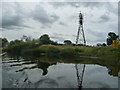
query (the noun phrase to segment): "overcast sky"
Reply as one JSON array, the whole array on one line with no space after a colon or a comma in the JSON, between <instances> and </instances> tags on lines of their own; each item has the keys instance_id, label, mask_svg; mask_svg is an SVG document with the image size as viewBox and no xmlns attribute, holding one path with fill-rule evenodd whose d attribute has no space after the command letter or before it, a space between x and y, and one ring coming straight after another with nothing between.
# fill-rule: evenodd
<instances>
[{"instance_id":1,"label":"overcast sky","mask_svg":"<svg viewBox=\"0 0 120 90\"><path fill-rule=\"evenodd\" d=\"M94 45L98 43L102 43L106 42L106 40L108 32L116 32L114 33L118 34L118 3L116 2L7 2L3 2L2 5L2 28L1 26L2 32L2 37L6 37L9 40L21 39L22 35L30 36L33 38L38 38L42 35L44 34L48 34L50 36L51 40L53 40L61 43L62 42L67 39L72 41L74 43L76 39L76 36L79 24L79 14L80 10L83 14L84 16L84 30L87 43L87 44L91 44Z\"/></svg>"}]
</instances>

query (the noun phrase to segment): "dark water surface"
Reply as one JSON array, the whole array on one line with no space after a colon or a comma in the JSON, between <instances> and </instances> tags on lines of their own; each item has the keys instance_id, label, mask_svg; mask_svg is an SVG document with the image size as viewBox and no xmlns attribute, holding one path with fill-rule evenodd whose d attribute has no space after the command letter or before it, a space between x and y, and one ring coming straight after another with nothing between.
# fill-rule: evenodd
<instances>
[{"instance_id":1,"label":"dark water surface","mask_svg":"<svg viewBox=\"0 0 120 90\"><path fill-rule=\"evenodd\" d=\"M77 88L78 86L78 84L76 74L75 63L77 63L79 71L82 71L82 68L84 64L86 65L83 80L83 88L118 88L118 75L117 75L119 67L117 68L113 68L115 66L112 66L111 65L109 69L107 64L106 66L104 65L96 64L99 62L93 63L87 63L89 62L84 63L76 62L68 61L70 62L65 62L62 60L53 62L52 60L50 61L43 58L38 60L38 59L33 58L33 59L18 57L14 57L4 56L2 60L2 76L3 74L2 81L2 87L5 88ZM113 69L111 69L112 67ZM113 71L114 70L114 73Z\"/></svg>"}]
</instances>

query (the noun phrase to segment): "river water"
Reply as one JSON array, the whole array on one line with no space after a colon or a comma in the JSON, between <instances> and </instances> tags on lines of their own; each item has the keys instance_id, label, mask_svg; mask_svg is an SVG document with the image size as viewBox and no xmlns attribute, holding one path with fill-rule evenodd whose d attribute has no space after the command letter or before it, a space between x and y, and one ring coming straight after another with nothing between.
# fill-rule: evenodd
<instances>
[{"instance_id":1,"label":"river water","mask_svg":"<svg viewBox=\"0 0 120 90\"><path fill-rule=\"evenodd\" d=\"M78 88L77 76L76 73L75 64L79 65L78 66L78 70L81 71L83 71L82 70L84 63L79 63L67 62L59 61L53 62L41 60L33 59L25 59L19 56L20 57L14 57L4 56L2 59L2 88ZM83 78L83 82L82 84L83 88L118 88L118 76L113 74L111 74L110 69L105 66L104 66L97 64L85 64L85 70Z\"/></svg>"}]
</instances>

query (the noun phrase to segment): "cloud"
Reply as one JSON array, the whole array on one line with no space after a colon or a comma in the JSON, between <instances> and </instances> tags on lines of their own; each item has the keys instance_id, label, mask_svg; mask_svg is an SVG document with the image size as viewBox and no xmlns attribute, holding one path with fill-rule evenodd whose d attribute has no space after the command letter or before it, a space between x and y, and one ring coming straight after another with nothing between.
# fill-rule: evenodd
<instances>
[{"instance_id":1,"label":"cloud","mask_svg":"<svg viewBox=\"0 0 120 90\"><path fill-rule=\"evenodd\" d=\"M39 22L43 25L45 26L45 25L49 27L50 27L50 25L57 21L59 18L60 17L54 14L51 15L47 13L43 7L39 4L39 6L38 4L32 13L31 11L31 17L35 20Z\"/></svg>"},{"instance_id":2,"label":"cloud","mask_svg":"<svg viewBox=\"0 0 120 90\"><path fill-rule=\"evenodd\" d=\"M63 39L64 35L63 34L55 33L53 33L50 37L55 40L58 41L62 42L66 39L64 37Z\"/></svg>"},{"instance_id":3,"label":"cloud","mask_svg":"<svg viewBox=\"0 0 120 90\"><path fill-rule=\"evenodd\" d=\"M58 23L63 26L67 26L67 24L66 24L61 21L61 22Z\"/></svg>"},{"instance_id":4,"label":"cloud","mask_svg":"<svg viewBox=\"0 0 120 90\"><path fill-rule=\"evenodd\" d=\"M104 32L97 32L97 30L95 31L88 29L87 32L92 35L95 36L99 37L104 36Z\"/></svg>"},{"instance_id":5,"label":"cloud","mask_svg":"<svg viewBox=\"0 0 120 90\"><path fill-rule=\"evenodd\" d=\"M30 27L24 24L23 15L22 15L19 3L6 3L8 2L5 3L4 1L2 9L2 26L3 30L6 29L16 29L24 27Z\"/></svg>"},{"instance_id":6,"label":"cloud","mask_svg":"<svg viewBox=\"0 0 120 90\"><path fill-rule=\"evenodd\" d=\"M56 8L63 6L67 5L66 4L65 2L48 2L48 4L50 4L54 6Z\"/></svg>"},{"instance_id":7,"label":"cloud","mask_svg":"<svg viewBox=\"0 0 120 90\"><path fill-rule=\"evenodd\" d=\"M100 7L105 3L97 2L63 2L65 3L61 2L51 2L49 3L55 7L55 8L62 7L66 6L67 5L77 8L82 7L80 6L84 7L88 7L91 8L96 7Z\"/></svg>"},{"instance_id":8,"label":"cloud","mask_svg":"<svg viewBox=\"0 0 120 90\"><path fill-rule=\"evenodd\" d=\"M102 15L100 18L99 22L104 22L102 23L107 22L110 20L110 19L108 15Z\"/></svg>"},{"instance_id":9,"label":"cloud","mask_svg":"<svg viewBox=\"0 0 120 90\"><path fill-rule=\"evenodd\" d=\"M100 7L102 4L99 2L78 2L80 3L76 2L68 2L70 3L66 3L72 6L77 8L82 6L85 7L90 7L91 8L96 7Z\"/></svg>"},{"instance_id":10,"label":"cloud","mask_svg":"<svg viewBox=\"0 0 120 90\"><path fill-rule=\"evenodd\" d=\"M100 32L96 31L98 30L94 31L90 29L87 30L88 36L86 38L87 42L105 42L106 38L105 34L106 36L106 34L103 33L105 32ZM88 39L88 37L89 37L89 38Z\"/></svg>"}]
</instances>

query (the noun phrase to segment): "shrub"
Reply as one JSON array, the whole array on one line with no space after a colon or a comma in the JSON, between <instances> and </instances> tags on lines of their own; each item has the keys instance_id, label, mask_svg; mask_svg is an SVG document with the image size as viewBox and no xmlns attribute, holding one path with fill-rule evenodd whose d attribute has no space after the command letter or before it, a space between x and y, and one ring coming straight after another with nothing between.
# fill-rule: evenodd
<instances>
[{"instance_id":1,"label":"shrub","mask_svg":"<svg viewBox=\"0 0 120 90\"><path fill-rule=\"evenodd\" d=\"M77 48L73 49L75 50L75 52L79 53L84 52L84 50Z\"/></svg>"},{"instance_id":2,"label":"shrub","mask_svg":"<svg viewBox=\"0 0 120 90\"><path fill-rule=\"evenodd\" d=\"M60 57L65 58L73 57L77 55L76 51L74 50L76 49L67 48L62 50L61 49L60 56Z\"/></svg>"},{"instance_id":3,"label":"shrub","mask_svg":"<svg viewBox=\"0 0 120 90\"><path fill-rule=\"evenodd\" d=\"M54 47L50 47L46 50L46 54L48 57L59 58L60 54L60 50L58 48Z\"/></svg>"},{"instance_id":4,"label":"shrub","mask_svg":"<svg viewBox=\"0 0 120 90\"><path fill-rule=\"evenodd\" d=\"M26 42L23 42L19 44L16 44L9 46L3 50L9 53L17 54L21 54L22 50L30 48L30 43Z\"/></svg>"},{"instance_id":5,"label":"shrub","mask_svg":"<svg viewBox=\"0 0 120 90\"><path fill-rule=\"evenodd\" d=\"M21 53L23 55L25 55L29 56L27 55L32 56L40 56L42 52L43 53L44 52L39 49L24 49L24 51L23 49Z\"/></svg>"}]
</instances>

